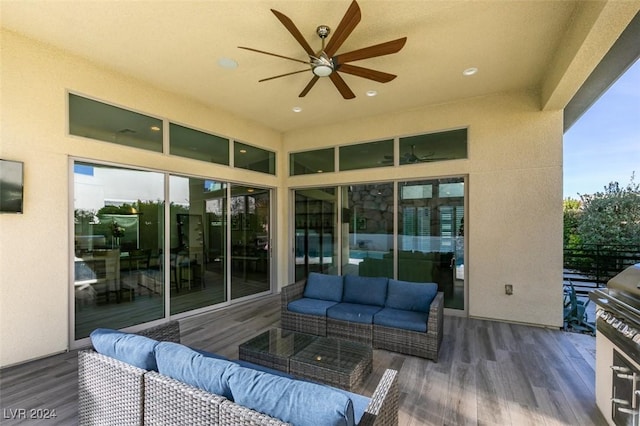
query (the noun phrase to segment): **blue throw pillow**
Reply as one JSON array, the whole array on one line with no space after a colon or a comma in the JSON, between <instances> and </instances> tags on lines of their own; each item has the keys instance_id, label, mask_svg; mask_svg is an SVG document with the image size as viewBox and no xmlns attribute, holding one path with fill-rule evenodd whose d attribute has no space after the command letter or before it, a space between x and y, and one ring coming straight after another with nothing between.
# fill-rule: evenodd
<instances>
[{"instance_id":1,"label":"blue throw pillow","mask_svg":"<svg viewBox=\"0 0 640 426\"><path fill-rule=\"evenodd\" d=\"M343 392L324 385L282 377L246 368L239 367L229 375L229 384L235 402L241 405L297 426L354 426L354 415L353 404L350 398Z\"/></svg>"},{"instance_id":2,"label":"blue throw pillow","mask_svg":"<svg viewBox=\"0 0 640 426\"><path fill-rule=\"evenodd\" d=\"M421 283L402 281L389 279L388 288L388 293L386 303L387 307L396 309L420 312L428 312L431 304L437 293L438 287L436 283Z\"/></svg>"},{"instance_id":3,"label":"blue throw pillow","mask_svg":"<svg viewBox=\"0 0 640 426\"><path fill-rule=\"evenodd\" d=\"M158 342L150 338L134 334L127 333L112 329L98 328L90 334L91 341L94 348L97 352L130 364L143 369L157 371L157 367L154 350Z\"/></svg>"},{"instance_id":4,"label":"blue throw pillow","mask_svg":"<svg viewBox=\"0 0 640 426\"><path fill-rule=\"evenodd\" d=\"M344 280L344 293L343 302L380 306L384 306L387 295L387 286L388 278L384 277L364 277L352 275L345 275Z\"/></svg>"},{"instance_id":5,"label":"blue throw pillow","mask_svg":"<svg viewBox=\"0 0 640 426\"><path fill-rule=\"evenodd\" d=\"M155 352L159 373L209 392L223 396L228 399L233 399L227 382L228 374L236 368L241 368L235 364L226 360L206 356L183 345L170 342L160 342L156 347Z\"/></svg>"},{"instance_id":6,"label":"blue throw pillow","mask_svg":"<svg viewBox=\"0 0 640 426\"><path fill-rule=\"evenodd\" d=\"M338 275L329 275L312 272L308 276L303 296L307 298L311 298L339 302L342 300L343 292L343 277Z\"/></svg>"}]
</instances>

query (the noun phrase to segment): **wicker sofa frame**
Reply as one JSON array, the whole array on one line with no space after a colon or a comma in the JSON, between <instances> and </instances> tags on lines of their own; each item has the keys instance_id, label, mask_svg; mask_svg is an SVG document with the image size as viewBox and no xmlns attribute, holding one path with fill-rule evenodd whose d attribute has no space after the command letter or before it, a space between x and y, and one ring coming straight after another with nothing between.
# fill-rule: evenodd
<instances>
[{"instance_id":1,"label":"wicker sofa frame","mask_svg":"<svg viewBox=\"0 0 640 426\"><path fill-rule=\"evenodd\" d=\"M443 323L444 293L439 291L430 306L426 333L396 328L386 327L373 324L365 324L339 320L316 315L309 315L292 312L287 309L289 303L303 297L306 280L301 280L282 288L281 294L281 327L285 329L323 336L339 338L357 341L371 346L376 349L383 349L438 361L438 355L443 336Z\"/></svg>"},{"instance_id":2,"label":"wicker sofa frame","mask_svg":"<svg viewBox=\"0 0 640 426\"><path fill-rule=\"evenodd\" d=\"M288 424L277 419L235 403L221 396L210 393L155 372L142 369L91 350L83 350L78 353L79 372L79 425L105 424L150 425L261 425L277 426ZM383 374L358 426L398 426L399 396L397 370L387 369ZM179 325L175 320L166 324L138 333L156 339L179 343Z\"/></svg>"}]
</instances>

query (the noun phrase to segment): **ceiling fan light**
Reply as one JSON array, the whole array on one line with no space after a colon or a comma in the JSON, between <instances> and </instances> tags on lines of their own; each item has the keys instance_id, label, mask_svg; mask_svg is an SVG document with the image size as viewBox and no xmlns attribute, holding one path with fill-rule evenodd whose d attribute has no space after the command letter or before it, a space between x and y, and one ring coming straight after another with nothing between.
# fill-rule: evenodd
<instances>
[{"instance_id":1,"label":"ceiling fan light","mask_svg":"<svg viewBox=\"0 0 640 426\"><path fill-rule=\"evenodd\" d=\"M325 77L330 75L333 71L332 67L331 67L327 65L318 65L313 68L313 72L316 76L321 77Z\"/></svg>"}]
</instances>

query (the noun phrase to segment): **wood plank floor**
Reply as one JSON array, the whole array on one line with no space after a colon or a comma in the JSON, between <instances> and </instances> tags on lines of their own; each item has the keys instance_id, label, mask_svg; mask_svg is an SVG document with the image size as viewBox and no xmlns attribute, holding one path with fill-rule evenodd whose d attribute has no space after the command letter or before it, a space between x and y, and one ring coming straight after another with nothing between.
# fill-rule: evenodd
<instances>
[{"instance_id":1,"label":"wood plank floor","mask_svg":"<svg viewBox=\"0 0 640 426\"><path fill-rule=\"evenodd\" d=\"M446 316L444 338L438 364L423 359L375 349L373 372L357 391L370 396L385 367L399 370L400 395L399 425L607 425L595 404L595 338L590 336L512 324ZM26 424L77 425L77 353L73 351L0 370L0 421L3 425ZM279 324L280 310L278 295L246 304L181 320L183 343L234 358L238 356L238 344L264 330ZM28 420L10 419L20 409L55 409L57 417L53 420Z\"/></svg>"}]
</instances>

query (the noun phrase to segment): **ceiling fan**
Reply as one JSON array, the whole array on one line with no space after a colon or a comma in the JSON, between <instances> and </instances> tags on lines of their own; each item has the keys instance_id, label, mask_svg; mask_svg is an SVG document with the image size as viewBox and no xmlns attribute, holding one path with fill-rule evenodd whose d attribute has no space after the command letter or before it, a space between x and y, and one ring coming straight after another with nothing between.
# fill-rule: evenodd
<instances>
[{"instance_id":1,"label":"ceiling fan","mask_svg":"<svg viewBox=\"0 0 640 426\"><path fill-rule=\"evenodd\" d=\"M431 152L428 154L423 156L419 156L415 154L415 145L411 145L411 152L406 152L400 156L399 165L407 164L411 164L425 162L430 162L444 160L448 158L444 157L434 157L435 152ZM383 160L379 163L384 164L390 164L394 162L394 157L391 155L385 155Z\"/></svg>"},{"instance_id":2,"label":"ceiling fan","mask_svg":"<svg viewBox=\"0 0 640 426\"><path fill-rule=\"evenodd\" d=\"M299 95L299 97L304 97L321 77L329 77L344 99L354 99L355 95L338 72L349 74L383 83L393 80L396 75L349 64L351 62L396 53L402 49L406 42L406 37L340 54L335 54L361 20L361 11L355 0L351 4L340 22L333 35L325 46L325 40L332 30L326 25L317 26L316 32L322 41L322 49L317 52L313 50L290 18L278 11L271 9L274 14L302 47L309 57L308 61L302 60L248 47L239 46L239 48L302 63L309 66L314 76ZM309 71L309 67L305 69L287 73L259 80L261 82Z\"/></svg>"}]
</instances>

